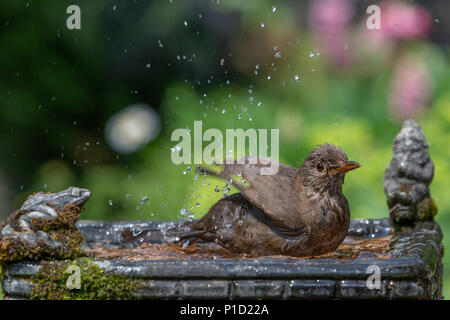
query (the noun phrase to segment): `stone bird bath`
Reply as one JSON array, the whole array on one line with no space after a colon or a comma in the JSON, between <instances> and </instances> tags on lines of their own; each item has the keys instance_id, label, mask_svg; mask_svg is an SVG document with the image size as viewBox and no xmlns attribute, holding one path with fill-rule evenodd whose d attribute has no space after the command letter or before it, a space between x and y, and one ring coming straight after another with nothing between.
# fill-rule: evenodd
<instances>
[{"instance_id":1,"label":"stone bird bath","mask_svg":"<svg viewBox=\"0 0 450 320\"><path fill-rule=\"evenodd\" d=\"M121 233L126 230L159 230L167 228L175 222L131 221L105 222L99 221L77 221L82 207L91 194L86 189L70 188L56 194L39 193L31 196L21 208L0 225L0 257L3 295L8 299L144 299L216 298L327 299L442 299L442 233L433 218L437 210L428 190L434 168L427 151L428 146L419 125L408 119L394 142L394 156L386 171L384 183L390 218L380 219L352 219L347 238L335 252L320 256L307 258L280 256L257 257L233 254L217 245L197 242L185 247L182 243L168 243L161 239L132 248L121 245Z\"/></svg>"}]
</instances>

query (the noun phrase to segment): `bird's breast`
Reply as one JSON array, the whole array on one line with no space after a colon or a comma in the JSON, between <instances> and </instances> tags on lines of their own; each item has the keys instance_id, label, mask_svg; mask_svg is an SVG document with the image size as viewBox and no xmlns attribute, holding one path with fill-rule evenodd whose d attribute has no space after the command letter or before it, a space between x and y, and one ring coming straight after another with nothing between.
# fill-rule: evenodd
<instances>
[{"instance_id":1,"label":"bird's breast","mask_svg":"<svg viewBox=\"0 0 450 320\"><path fill-rule=\"evenodd\" d=\"M317 252L328 252L336 249L342 242L347 235L350 221L350 216L347 202L342 194L342 198L338 197L323 197L319 203L319 205L315 219L316 223L312 226L310 234L311 240L315 244Z\"/></svg>"},{"instance_id":2,"label":"bird's breast","mask_svg":"<svg viewBox=\"0 0 450 320\"><path fill-rule=\"evenodd\" d=\"M347 231L350 218L348 204L344 196L337 194L333 195L325 194L317 194L304 201L301 210L301 216L303 223L308 231L310 236L314 238L321 237L327 237L332 234L342 230Z\"/></svg>"}]
</instances>

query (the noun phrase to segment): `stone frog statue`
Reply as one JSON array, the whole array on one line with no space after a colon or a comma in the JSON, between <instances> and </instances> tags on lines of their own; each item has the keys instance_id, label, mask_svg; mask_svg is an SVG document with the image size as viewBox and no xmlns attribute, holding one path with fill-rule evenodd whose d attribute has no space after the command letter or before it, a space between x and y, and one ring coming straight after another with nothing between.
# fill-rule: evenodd
<instances>
[{"instance_id":1,"label":"stone frog statue","mask_svg":"<svg viewBox=\"0 0 450 320\"><path fill-rule=\"evenodd\" d=\"M385 172L384 179L384 190L386 194L391 220L397 225L403 226L408 225L413 225L415 221L421 221L432 220L437 211L437 207L430 195L429 186L433 178L434 172L434 165L430 158L428 151L429 144L426 141L420 126L415 120L405 120L402 129L396 137L394 141L393 150L393 157Z\"/></svg>"},{"instance_id":2,"label":"stone frog statue","mask_svg":"<svg viewBox=\"0 0 450 320\"><path fill-rule=\"evenodd\" d=\"M89 190L75 187L71 187L58 193L46 193L40 192L30 195L19 210L14 212L0 224L0 262L9 262L24 259L39 259L45 257L67 258L76 256L81 253L80 244L84 243L84 238L75 226L75 222L79 219L81 210L91 194Z\"/></svg>"}]
</instances>

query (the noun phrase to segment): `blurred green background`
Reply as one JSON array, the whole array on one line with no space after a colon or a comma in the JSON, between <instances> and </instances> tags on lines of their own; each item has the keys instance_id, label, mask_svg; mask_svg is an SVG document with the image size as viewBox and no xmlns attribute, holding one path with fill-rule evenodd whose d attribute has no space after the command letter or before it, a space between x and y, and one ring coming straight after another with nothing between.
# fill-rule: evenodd
<instances>
[{"instance_id":1,"label":"blurred green background","mask_svg":"<svg viewBox=\"0 0 450 320\"><path fill-rule=\"evenodd\" d=\"M30 193L38 190L55 192L72 185L88 188L94 193L82 215L83 219L117 220L124 219L176 219L191 214L200 217L222 196L226 182L196 175L195 166L174 165L171 160L171 150L177 142L170 141L171 132L178 128L193 128L194 120L203 120L203 129L252 128L280 128L280 161L298 167L308 152L318 144L329 142L341 146L350 158L361 163L364 167L348 175L344 188L353 217L381 218L388 215L382 183L384 171L390 161L392 142L404 119L412 117L419 121L431 146L429 150L436 167L431 192L439 208L437 219L443 229L445 246L450 248L450 197L447 187L450 180L450 85L449 58L450 20L444 15L450 8L448 1L365 1L337 0L298 1L176 0L146 1L23 1L3 0L0 4L0 146L0 219L17 209ZM113 147L105 135L108 121L127 106L144 103L154 110L152 126L141 129L151 135L150 141L134 152L126 153ZM81 9L81 30L70 30L66 27L67 7L76 3ZM366 8L377 3L381 9L381 30L368 30ZM444 297L450 297L450 255L444 258L445 270Z\"/></svg>"}]
</instances>

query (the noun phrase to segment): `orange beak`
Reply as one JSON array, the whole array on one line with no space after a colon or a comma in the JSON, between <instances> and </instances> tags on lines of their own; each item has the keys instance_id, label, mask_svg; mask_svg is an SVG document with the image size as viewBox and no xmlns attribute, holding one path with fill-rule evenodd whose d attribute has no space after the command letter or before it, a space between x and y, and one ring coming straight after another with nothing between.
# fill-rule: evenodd
<instances>
[{"instance_id":1,"label":"orange beak","mask_svg":"<svg viewBox=\"0 0 450 320\"><path fill-rule=\"evenodd\" d=\"M336 168L332 170L331 171L332 174L337 173L344 173L358 168L362 166L357 162L353 161L345 161L341 163L340 167Z\"/></svg>"}]
</instances>

